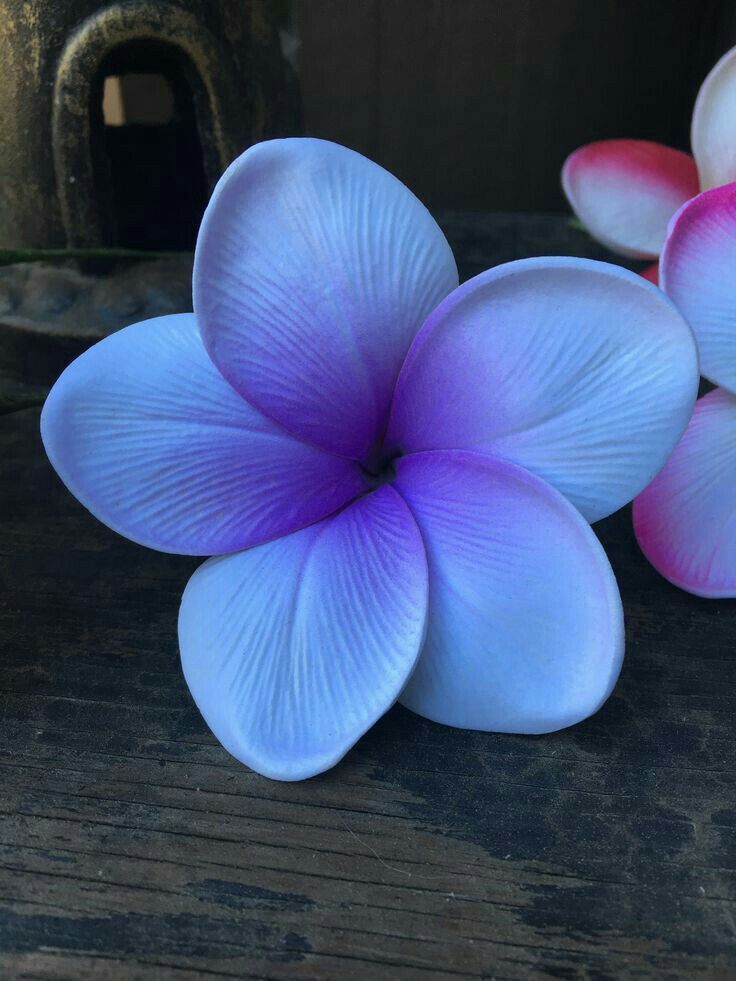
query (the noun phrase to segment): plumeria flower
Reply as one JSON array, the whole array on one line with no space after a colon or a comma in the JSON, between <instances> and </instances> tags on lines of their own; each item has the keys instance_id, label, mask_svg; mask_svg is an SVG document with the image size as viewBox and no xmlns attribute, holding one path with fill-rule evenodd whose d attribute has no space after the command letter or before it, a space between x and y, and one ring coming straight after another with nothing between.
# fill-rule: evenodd
<instances>
[{"instance_id":1,"label":"plumeria flower","mask_svg":"<svg viewBox=\"0 0 736 981\"><path fill-rule=\"evenodd\" d=\"M691 143L694 156L651 141L628 139L601 140L581 147L567 158L562 171L563 188L576 215L591 235L615 253L634 259L656 259L661 252L670 219L684 203L703 190L736 180L736 48L732 48L713 68L703 83L696 100L691 127ZM658 266L656 262L642 273L653 282L657 282Z\"/></svg>"},{"instance_id":2,"label":"plumeria flower","mask_svg":"<svg viewBox=\"0 0 736 981\"><path fill-rule=\"evenodd\" d=\"M572 258L529 259L494 268L459 287L452 251L430 214L397 179L356 153L324 141L291 139L258 144L233 163L219 182L204 217L195 250L194 312L135 324L93 346L65 371L50 394L41 420L48 457L70 490L103 522L139 543L165 551L216 556L199 567L186 587L180 610L179 643L185 678L205 720L228 751L260 773L279 779L305 778L332 766L398 698L417 713L453 726L536 734L571 725L597 710L613 688L623 655L622 609L613 573L589 523L619 508L649 483L676 444L691 414L697 387L696 351L691 332L670 299L639 277L615 266Z\"/></svg>"},{"instance_id":3,"label":"plumeria flower","mask_svg":"<svg viewBox=\"0 0 736 981\"><path fill-rule=\"evenodd\" d=\"M662 256L662 286L691 324L699 347L702 374L718 386L697 402L691 423L662 472L634 503L634 524L638 542L654 566L671 582L695 594L707 597L736 597L736 182L704 192L684 206L673 222Z\"/></svg>"}]
</instances>

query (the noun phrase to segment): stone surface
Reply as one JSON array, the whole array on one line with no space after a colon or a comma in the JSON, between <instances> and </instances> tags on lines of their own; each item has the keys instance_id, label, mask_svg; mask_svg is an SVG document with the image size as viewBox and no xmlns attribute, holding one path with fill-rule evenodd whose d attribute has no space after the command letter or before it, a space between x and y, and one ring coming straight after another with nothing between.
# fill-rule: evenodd
<instances>
[{"instance_id":1,"label":"stone surface","mask_svg":"<svg viewBox=\"0 0 736 981\"><path fill-rule=\"evenodd\" d=\"M120 240L121 201L115 202L116 168L109 155L111 148L102 114L103 77L134 72L157 73L166 77L180 114L186 105L196 105L191 134L199 150L187 161L180 156L187 141L168 143L180 163L203 166L205 185L210 191L228 163L248 145L262 139L299 131L299 102L289 67L282 58L272 4L265 0L70 0L54 3L23 0L0 0L0 248L129 244ZM167 183L188 177L155 168L147 175L150 183L159 180L158 197L168 194ZM129 171L135 171L146 141L134 140L121 147ZM117 127L116 137L135 137L134 126ZM183 222L189 201L179 197L178 221ZM168 127L169 135L180 123L177 114ZM140 197L149 189L139 186Z\"/></svg>"},{"instance_id":2,"label":"stone surface","mask_svg":"<svg viewBox=\"0 0 736 981\"><path fill-rule=\"evenodd\" d=\"M118 263L112 271L101 273L89 264L83 272L75 264L25 263L0 267L0 412L21 404L38 404L66 365L88 347L108 334L133 322L168 313L191 310L191 253L176 258Z\"/></svg>"}]
</instances>

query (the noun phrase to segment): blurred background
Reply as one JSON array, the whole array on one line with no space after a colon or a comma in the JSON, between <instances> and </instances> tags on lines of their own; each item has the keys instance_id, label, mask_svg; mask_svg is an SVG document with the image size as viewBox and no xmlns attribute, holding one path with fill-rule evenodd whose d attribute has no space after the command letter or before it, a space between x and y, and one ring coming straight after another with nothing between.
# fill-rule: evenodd
<instances>
[{"instance_id":1,"label":"blurred background","mask_svg":"<svg viewBox=\"0 0 736 981\"><path fill-rule=\"evenodd\" d=\"M623 136L645 138L688 149L691 108L700 83L719 56L736 42L736 4L731 0L218 0L67 0L61 5L35 0L0 0L0 73L0 246L100 245L179 249L192 247L205 201L224 166L250 143L270 136L304 133L334 140L360 151L395 173L434 210L557 212L567 210L559 185L560 166L569 152L592 139Z\"/></svg>"},{"instance_id":2,"label":"blurred background","mask_svg":"<svg viewBox=\"0 0 736 981\"><path fill-rule=\"evenodd\" d=\"M289 12L296 37L306 131L355 147L399 175L430 207L475 210L565 211L558 175L566 155L582 143L605 137L643 137L689 150L689 119L699 85L715 61L736 42L736 4L731 0L348 0L297 0Z\"/></svg>"},{"instance_id":3,"label":"blurred background","mask_svg":"<svg viewBox=\"0 0 736 981\"><path fill-rule=\"evenodd\" d=\"M66 364L90 343L136 320L191 308L191 253L207 198L226 165L246 147L262 139L303 133L330 139L360 151L396 174L433 210L453 246L463 279L499 262L528 255L565 254L611 258L573 222L560 188L560 169L567 154L585 142L608 137L646 138L688 150L690 117L698 87L716 60L736 42L735 0L136 0L0 0L0 408L39 401Z\"/></svg>"}]
</instances>

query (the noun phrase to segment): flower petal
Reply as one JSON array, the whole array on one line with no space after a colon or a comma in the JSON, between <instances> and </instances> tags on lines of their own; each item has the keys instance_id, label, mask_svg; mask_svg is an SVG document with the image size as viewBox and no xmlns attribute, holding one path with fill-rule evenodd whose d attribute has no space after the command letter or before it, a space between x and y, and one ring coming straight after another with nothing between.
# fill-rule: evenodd
<instances>
[{"instance_id":1,"label":"flower petal","mask_svg":"<svg viewBox=\"0 0 736 981\"><path fill-rule=\"evenodd\" d=\"M194 276L194 306L208 351L224 375L251 403L292 432L324 449L365 460L384 431L394 384L406 351L426 316L458 283L452 251L434 220L407 188L385 170L353 151L322 140L285 139L254 145L232 164L218 184L203 219L196 248Z\"/></svg>"},{"instance_id":2,"label":"flower petal","mask_svg":"<svg viewBox=\"0 0 736 981\"><path fill-rule=\"evenodd\" d=\"M633 504L634 527L639 544L649 560L659 572L674 584L697 595L709 597L736 597L736 395L717 388L698 401L690 425L663 470Z\"/></svg>"},{"instance_id":3,"label":"flower petal","mask_svg":"<svg viewBox=\"0 0 736 981\"><path fill-rule=\"evenodd\" d=\"M691 143L699 171L702 190L718 186L736 180L736 46L720 59L703 82L696 100L691 124Z\"/></svg>"},{"instance_id":4,"label":"flower petal","mask_svg":"<svg viewBox=\"0 0 736 981\"><path fill-rule=\"evenodd\" d=\"M573 258L540 258L517 261L490 270L464 284L442 303L428 319L411 350L398 381L389 430L390 442L402 452L430 449L480 449L519 464L544 478L572 501L591 522L605 516L632 499L656 474L682 434L692 411L698 384L696 351L692 335L680 314L661 292L636 274L608 264Z\"/></svg>"},{"instance_id":5,"label":"flower petal","mask_svg":"<svg viewBox=\"0 0 736 981\"><path fill-rule=\"evenodd\" d=\"M659 285L659 262L657 261L645 267L639 274L644 278L655 285Z\"/></svg>"},{"instance_id":6,"label":"flower petal","mask_svg":"<svg viewBox=\"0 0 736 981\"><path fill-rule=\"evenodd\" d=\"M66 369L53 388L42 411L41 430L48 457L67 487L93 514L116 531L144 545L164 551L201 555L232 551L293 531L334 511L366 488L357 465L297 441L246 403L221 376L206 354L192 313L140 322L112 335L90 348Z\"/></svg>"},{"instance_id":7,"label":"flower petal","mask_svg":"<svg viewBox=\"0 0 736 981\"><path fill-rule=\"evenodd\" d=\"M672 299L690 324L698 343L701 373L715 383L736 392L736 182L703 193L683 207L673 222L661 260L661 287Z\"/></svg>"},{"instance_id":8,"label":"flower petal","mask_svg":"<svg viewBox=\"0 0 736 981\"><path fill-rule=\"evenodd\" d=\"M573 209L592 236L617 253L634 258L656 258L665 240L669 220L680 206L699 191L698 174L694 159L681 151L650 141L627 139L611 139L591 143L576 150L565 161L562 174L563 188Z\"/></svg>"},{"instance_id":9,"label":"flower petal","mask_svg":"<svg viewBox=\"0 0 736 981\"><path fill-rule=\"evenodd\" d=\"M615 578L600 543L579 513L549 485L513 464L459 451L414 454L398 462L396 487L409 504L422 534L429 562L429 616L426 642L416 669L400 699L404 705L436 721L460 727L520 733L549 732L575 723L596 711L611 692L619 673L624 650L623 615Z\"/></svg>"},{"instance_id":10,"label":"flower petal","mask_svg":"<svg viewBox=\"0 0 736 981\"><path fill-rule=\"evenodd\" d=\"M182 601L179 624L182 664L191 692L210 728L230 753L260 773L275 779L294 780L310 777L334 765L358 739L394 702L416 663L425 631L427 596L426 558L419 531L403 499L386 485L319 524L258 548L205 562L190 580Z\"/></svg>"}]
</instances>

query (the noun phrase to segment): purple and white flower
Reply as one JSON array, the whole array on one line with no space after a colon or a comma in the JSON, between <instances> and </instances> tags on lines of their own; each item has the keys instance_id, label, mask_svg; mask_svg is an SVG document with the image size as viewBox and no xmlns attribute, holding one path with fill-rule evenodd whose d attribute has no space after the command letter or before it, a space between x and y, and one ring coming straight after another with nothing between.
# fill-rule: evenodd
<instances>
[{"instance_id":1,"label":"purple and white flower","mask_svg":"<svg viewBox=\"0 0 736 981\"><path fill-rule=\"evenodd\" d=\"M257 144L232 164L214 191L196 245L193 312L135 324L95 345L64 371L43 408L42 435L51 462L74 495L103 522L135 541L164 551L215 556L196 570L183 595L179 624L180 658L192 694L213 732L234 756L271 778L300 779L330 768L396 700L437 722L488 730L538 734L571 725L598 710L616 683L624 648L622 609L613 572L589 523L617 510L649 484L685 430L697 392L697 357L690 329L669 299L640 277L611 265L572 258L531 259L499 266L460 286L451 249L430 214L399 181L355 152L318 140L293 139Z\"/></svg>"}]
</instances>

